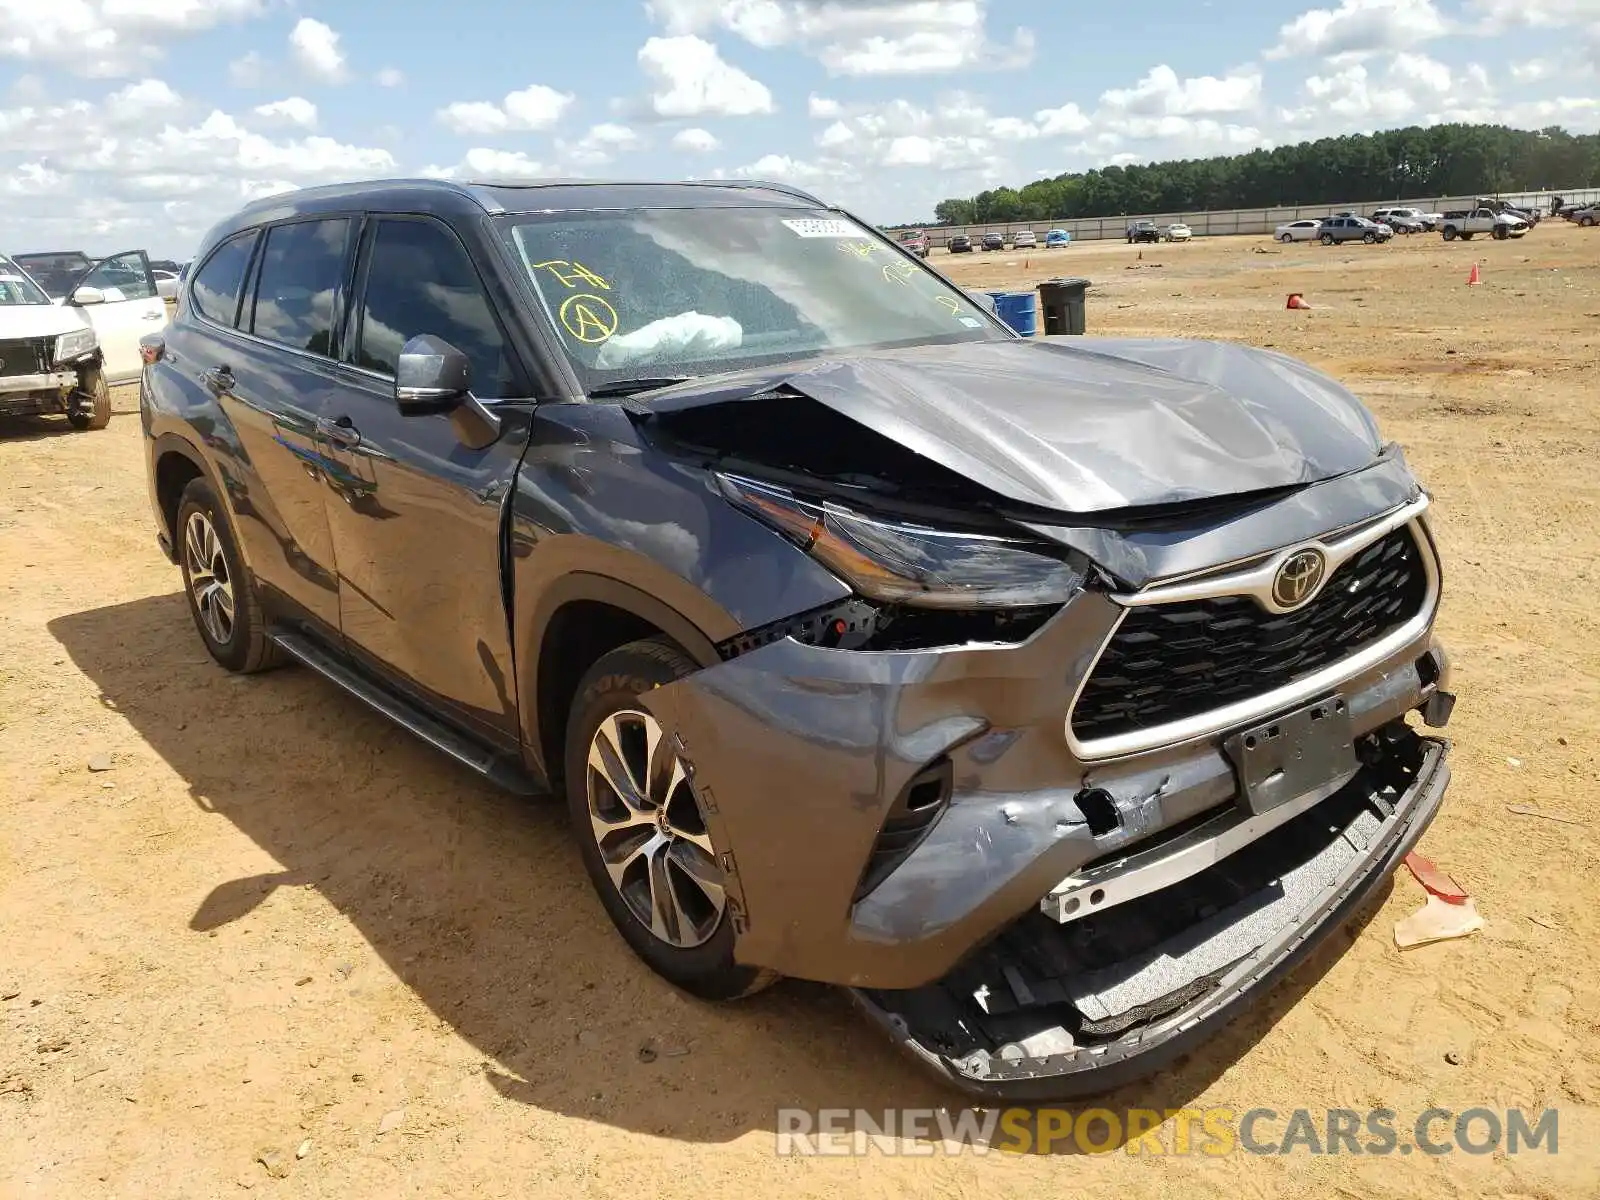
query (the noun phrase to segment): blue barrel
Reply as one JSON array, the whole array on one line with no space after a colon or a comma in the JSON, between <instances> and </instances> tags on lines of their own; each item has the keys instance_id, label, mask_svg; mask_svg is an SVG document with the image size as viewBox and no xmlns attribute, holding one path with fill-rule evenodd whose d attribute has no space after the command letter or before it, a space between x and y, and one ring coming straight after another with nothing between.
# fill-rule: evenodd
<instances>
[{"instance_id":1,"label":"blue barrel","mask_svg":"<svg viewBox=\"0 0 1600 1200\"><path fill-rule=\"evenodd\" d=\"M1032 290L1019 292L996 291L987 293L994 299L997 316L1021 336L1034 336L1037 330L1036 315L1036 294Z\"/></svg>"}]
</instances>

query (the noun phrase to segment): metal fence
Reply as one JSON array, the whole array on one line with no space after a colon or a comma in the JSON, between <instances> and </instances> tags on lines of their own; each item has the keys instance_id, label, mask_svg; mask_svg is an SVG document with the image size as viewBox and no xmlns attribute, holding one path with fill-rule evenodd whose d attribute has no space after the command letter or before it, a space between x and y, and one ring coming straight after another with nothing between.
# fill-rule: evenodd
<instances>
[{"instance_id":1,"label":"metal fence","mask_svg":"<svg viewBox=\"0 0 1600 1200\"><path fill-rule=\"evenodd\" d=\"M931 242L939 247L952 236L964 234L976 239L988 233L1001 233L1009 243L1013 234L1029 229L1042 240L1048 230L1063 229L1075 240L1125 239L1128 227L1138 220L1151 220L1159 226L1181 222L1189 226L1196 237L1244 234L1271 234L1279 224L1305 219L1315 219L1347 211L1366 216L1381 208L1412 207L1430 213L1473 207L1479 196L1393 199L1222 211L1153 213L1041 222L1022 222L926 227ZM1507 194L1495 198L1548 213L1550 199L1559 194L1568 207L1600 202L1600 189L1575 189L1571 190Z\"/></svg>"}]
</instances>

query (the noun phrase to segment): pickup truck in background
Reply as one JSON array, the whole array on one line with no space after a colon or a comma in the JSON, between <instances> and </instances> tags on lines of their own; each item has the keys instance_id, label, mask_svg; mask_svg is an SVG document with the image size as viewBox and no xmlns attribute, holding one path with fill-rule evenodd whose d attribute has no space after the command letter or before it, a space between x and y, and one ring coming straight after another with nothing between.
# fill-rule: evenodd
<instances>
[{"instance_id":1,"label":"pickup truck in background","mask_svg":"<svg viewBox=\"0 0 1600 1200\"><path fill-rule=\"evenodd\" d=\"M1457 210L1445 213L1440 228L1444 240L1449 241L1459 237L1463 240L1469 240L1478 233L1486 233L1499 240L1524 236L1530 228L1529 223L1521 217L1506 211L1497 212L1487 207L1479 207L1469 210Z\"/></svg>"}]
</instances>

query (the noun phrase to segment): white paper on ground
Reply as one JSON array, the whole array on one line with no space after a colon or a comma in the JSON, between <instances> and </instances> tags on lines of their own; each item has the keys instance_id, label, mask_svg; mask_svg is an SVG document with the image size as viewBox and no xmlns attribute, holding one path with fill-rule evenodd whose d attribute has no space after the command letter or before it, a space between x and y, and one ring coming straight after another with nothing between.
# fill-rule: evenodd
<instances>
[{"instance_id":1,"label":"white paper on ground","mask_svg":"<svg viewBox=\"0 0 1600 1200\"><path fill-rule=\"evenodd\" d=\"M1430 893L1423 907L1395 924L1394 933L1396 945L1403 949L1438 941L1462 937L1483 928L1485 923L1470 897L1461 903L1450 903Z\"/></svg>"}]
</instances>

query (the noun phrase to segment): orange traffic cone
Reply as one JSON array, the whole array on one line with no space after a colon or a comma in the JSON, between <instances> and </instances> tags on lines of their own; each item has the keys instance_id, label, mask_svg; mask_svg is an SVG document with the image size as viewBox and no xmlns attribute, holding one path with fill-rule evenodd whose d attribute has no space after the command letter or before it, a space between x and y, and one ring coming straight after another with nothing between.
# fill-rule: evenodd
<instances>
[{"instance_id":1,"label":"orange traffic cone","mask_svg":"<svg viewBox=\"0 0 1600 1200\"><path fill-rule=\"evenodd\" d=\"M1472 266L1467 283L1470 285L1478 285L1481 283L1479 265L1475 262Z\"/></svg>"},{"instance_id":2,"label":"orange traffic cone","mask_svg":"<svg viewBox=\"0 0 1600 1200\"><path fill-rule=\"evenodd\" d=\"M1299 309L1309 310L1312 307L1305 301L1300 293L1293 293L1288 296L1286 309L1292 310Z\"/></svg>"}]
</instances>

